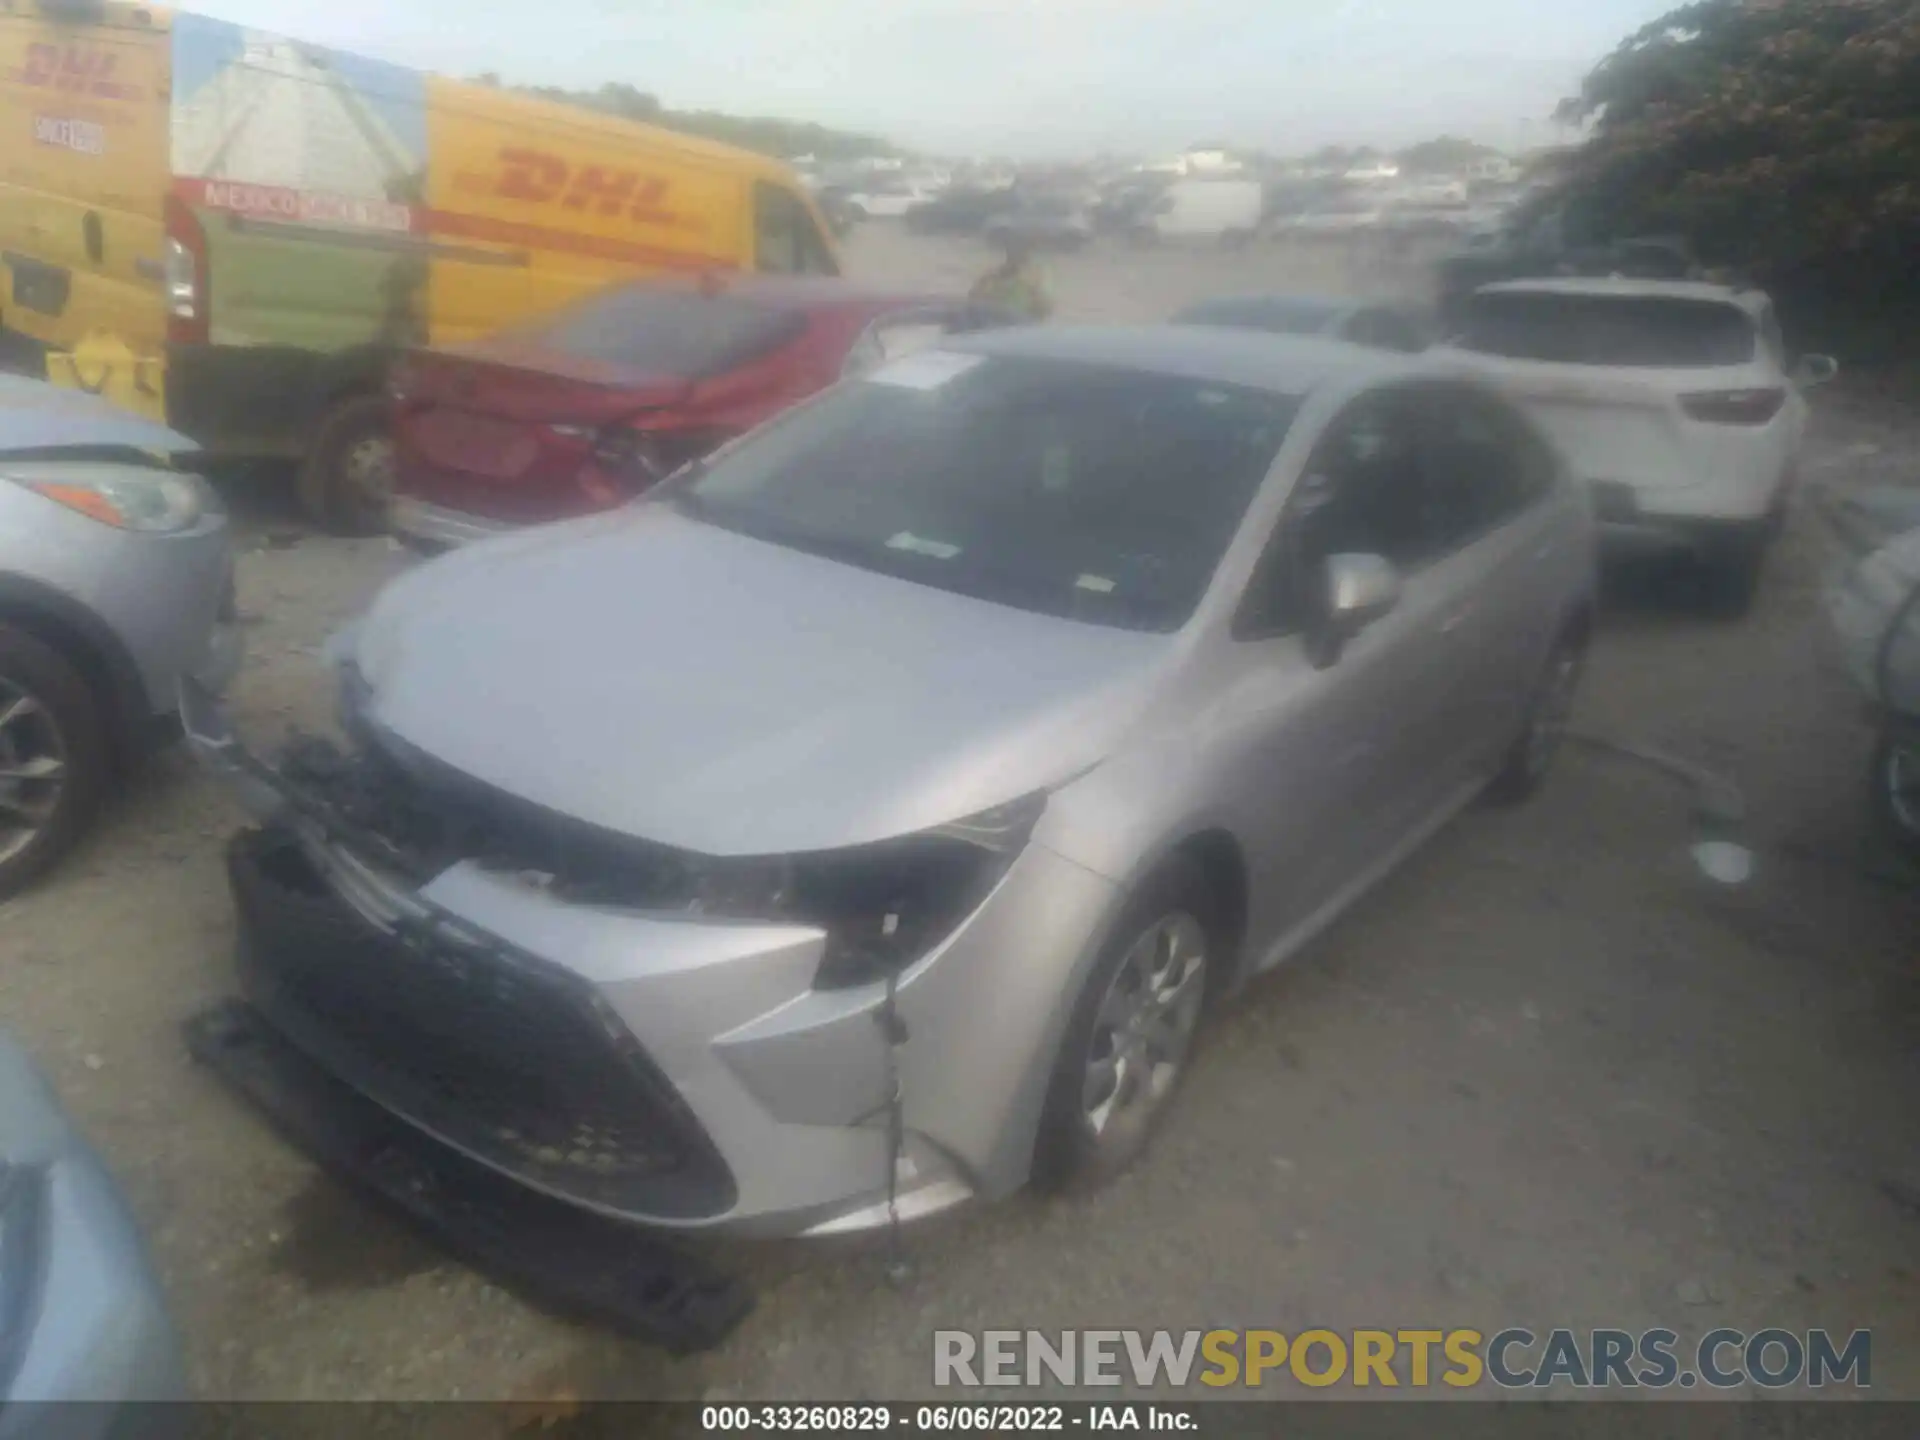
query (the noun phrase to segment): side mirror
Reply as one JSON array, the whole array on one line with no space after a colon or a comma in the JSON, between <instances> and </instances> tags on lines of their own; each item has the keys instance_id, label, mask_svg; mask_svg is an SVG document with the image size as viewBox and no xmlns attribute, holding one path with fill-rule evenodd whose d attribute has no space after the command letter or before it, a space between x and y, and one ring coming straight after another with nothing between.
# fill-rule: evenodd
<instances>
[{"instance_id":1,"label":"side mirror","mask_svg":"<svg viewBox=\"0 0 1920 1440\"><path fill-rule=\"evenodd\" d=\"M1316 629L1308 636L1310 657L1317 668L1327 668L1336 662L1347 644L1364 629L1391 611L1399 602L1401 591L1400 576L1391 562L1376 554L1338 553L1326 558L1322 573L1321 611Z\"/></svg>"},{"instance_id":2,"label":"side mirror","mask_svg":"<svg viewBox=\"0 0 1920 1440\"><path fill-rule=\"evenodd\" d=\"M1814 387L1831 381L1839 372L1839 362L1829 355L1809 353L1802 356L1795 365L1792 377L1795 383L1803 387Z\"/></svg>"}]
</instances>

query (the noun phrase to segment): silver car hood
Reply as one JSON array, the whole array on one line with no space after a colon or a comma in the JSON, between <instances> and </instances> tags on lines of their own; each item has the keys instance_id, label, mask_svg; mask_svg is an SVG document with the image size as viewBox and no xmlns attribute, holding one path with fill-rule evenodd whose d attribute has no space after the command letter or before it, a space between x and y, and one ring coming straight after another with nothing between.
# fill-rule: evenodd
<instances>
[{"instance_id":1,"label":"silver car hood","mask_svg":"<svg viewBox=\"0 0 1920 1440\"><path fill-rule=\"evenodd\" d=\"M1141 710L1154 671L1173 656L1171 637L1099 627L991 604L769 544L644 504L608 516L540 528L463 549L402 576L378 600L348 644L366 685L366 716L406 744L508 793L611 830L714 856L792 853L866 843L945 823L1061 782L1100 760Z\"/></svg>"},{"instance_id":2,"label":"silver car hood","mask_svg":"<svg viewBox=\"0 0 1920 1440\"><path fill-rule=\"evenodd\" d=\"M166 454L196 450L194 441L162 425L127 412L92 394L18 376L0 374L0 452L41 450L70 447L119 447Z\"/></svg>"}]
</instances>

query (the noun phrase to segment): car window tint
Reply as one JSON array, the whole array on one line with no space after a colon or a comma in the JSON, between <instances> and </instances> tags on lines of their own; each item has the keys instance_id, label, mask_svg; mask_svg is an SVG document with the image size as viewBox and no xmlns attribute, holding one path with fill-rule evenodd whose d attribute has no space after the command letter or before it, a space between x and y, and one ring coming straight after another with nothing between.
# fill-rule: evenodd
<instances>
[{"instance_id":1,"label":"car window tint","mask_svg":"<svg viewBox=\"0 0 1920 1440\"><path fill-rule=\"evenodd\" d=\"M1420 437L1415 413L1403 395L1392 393L1364 397L1335 420L1312 454L1253 581L1235 629L1246 634L1286 633L1297 628L1312 611L1323 562L1337 553L1378 553L1404 569L1418 568L1436 551L1436 533L1423 505Z\"/></svg>"},{"instance_id":2,"label":"car window tint","mask_svg":"<svg viewBox=\"0 0 1920 1440\"><path fill-rule=\"evenodd\" d=\"M1420 505L1427 524L1431 557L1461 548L1519 513L1542 491L1545 481L1538 456L1529 452L1525 428L1496 401L1466 388L1437 387L1420 395L1418 405L1422 423Z\"/></svg>"},{"instance_id":3,"label":"car window tint","mask_svg":"<svg viewBox=\"0 0 1920 1440\"><path fill-rule=\"evenodd\" d=\"M1756 334L1748 315L1736 306L1715 301L1639 295L1604 295L1497 291L1476 293L1465 301L1461 327L1454 343L1464 349L1516 359L1603 366L1689 368L1735 365L1749 362L1755 354Z\"/></svg>"},{"instance_id":4,"label":"car window tint","mask_svg":"<svg viewBox=\"0 0 1920 1440\"><path fill-rule=\"evenodd\" d=\"M1298 400L1258 390L1092 364L935 350L892 363L865 381L843 385L750 436L678 490L659 496L701 519L782 545L1002 604L1126 628L1174 630L1192 613L1283 441Z\"/></svg>"},{"instance_id":5,"label":"car window tint","mask_svg":"<svg viewBox=\"0 0 1920 1440\"><path fill-rule=\"evenodd\" d=\"M834 275L839 271L809 212L793 193L767 182L756 182L754 193L757 268L764 273Z\"/></svg>"}]
</instances>

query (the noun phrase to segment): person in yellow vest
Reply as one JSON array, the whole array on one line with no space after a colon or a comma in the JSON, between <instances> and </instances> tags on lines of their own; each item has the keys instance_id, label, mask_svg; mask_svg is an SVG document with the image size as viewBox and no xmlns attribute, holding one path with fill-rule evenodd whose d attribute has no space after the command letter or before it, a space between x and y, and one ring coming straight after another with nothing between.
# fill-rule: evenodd
<instances>
[{"instance_id":1,"label":"person in yellow vest","mask_svg":"<svg viewBox=\"0 0 1920 1440\"><path fill-rule=\"evenodd\" d=\"M1004 254L1001 261L978 279L970 290L969 298L979 303L994 305L1030 322L1047 320L1053 310L1053 302L1046 276L1034 257L1034 247L1030 237L1009 231L1003 242Z\"/></svg>"}]
</instances>

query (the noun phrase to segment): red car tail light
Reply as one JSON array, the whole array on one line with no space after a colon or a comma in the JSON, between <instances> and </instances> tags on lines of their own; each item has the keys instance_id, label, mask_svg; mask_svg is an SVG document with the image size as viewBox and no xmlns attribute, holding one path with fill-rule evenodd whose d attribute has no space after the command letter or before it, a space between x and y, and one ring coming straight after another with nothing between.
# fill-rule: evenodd
<instances>
[{"instance_id":1,"label":"red car tail light","mask_svg":"<svg viewBox=\"0 0 1920 1440\"><path fill-rule=\"evenodd\" d=\"M1690 393L1680 396L1681 407L1690 417L1708 423L1755 426L1767 423L1779 412L1786 400L1786 389L1777 387L1754 388Z\"/></svg>"}]
</instances>

